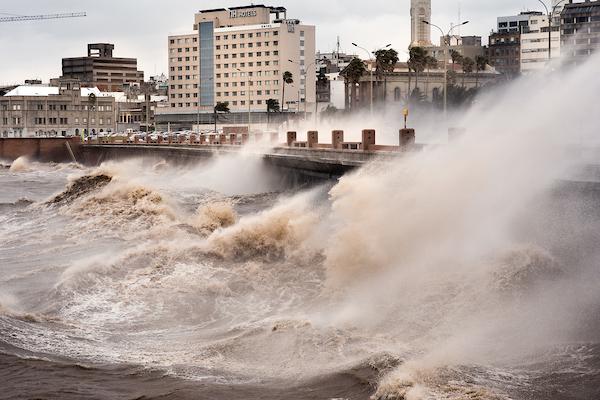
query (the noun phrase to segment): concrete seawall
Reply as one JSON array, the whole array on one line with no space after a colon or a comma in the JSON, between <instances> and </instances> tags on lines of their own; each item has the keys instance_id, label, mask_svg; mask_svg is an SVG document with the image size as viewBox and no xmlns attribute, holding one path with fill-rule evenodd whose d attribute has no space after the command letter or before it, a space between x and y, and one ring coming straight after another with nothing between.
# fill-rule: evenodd
<instances>
[{"instance_id":1,"label":"concrete seawall","mask_svg":"<svg viewBox=\"0 0 600 400\"><path fill-rule=\"evenodd\" d=\"M82 156L82 147L80 138L0 138L0 158L5 160L12 161L22 156L25 156L33 160L45 162L68 162L73 160L67 146L67 142L79 162Z\"/></svg>"},{"instance_id":2,"label":"concrete seawall","mask_svg":"<svg viewBox=\"0 0 600 400\"><path fill-rule=\"evenodd\" d=\"M386 152L373 152L326 149L293 148L285 147L245 147L230 145L204 145L200 146L179 144L150 145L138 144L100 144L82 146L82 161L89 165L97 165L108 160L145 157L150 158L164 159L170 162L182 164L194 162L217 155L226 155L237 154L241 152L252 153L262 158L266 164L291 173L323 179L336 178L351 170L361 166L368 161L374 160L395 159L402 157L402 153Z\"/></svg>"}]
</instances>

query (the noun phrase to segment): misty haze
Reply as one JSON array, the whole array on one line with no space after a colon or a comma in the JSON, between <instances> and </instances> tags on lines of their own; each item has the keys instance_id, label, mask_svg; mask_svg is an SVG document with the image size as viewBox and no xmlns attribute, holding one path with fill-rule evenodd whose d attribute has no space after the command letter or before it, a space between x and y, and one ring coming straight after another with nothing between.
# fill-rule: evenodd
<instances>
[{"instance_id":1,"label":"misty haze","mask_svg":"<svg viewBox=\"0 0 600 400\"><path fill-rule=\"evenodd\" d=\"M88 5L65 0L43 9L33 2L0 6L0 225L0 399L84 399L579 400L600 399L600 148L598 103L600 88L600 1L540 0L494 4L407 0L396 5L343 3L259 5L212 0L192 5L175 0L171 5L150 1L127 30L110 24L113 0ZM161 20L147 32L142 20Z\"/></svg>"}]
</instances>

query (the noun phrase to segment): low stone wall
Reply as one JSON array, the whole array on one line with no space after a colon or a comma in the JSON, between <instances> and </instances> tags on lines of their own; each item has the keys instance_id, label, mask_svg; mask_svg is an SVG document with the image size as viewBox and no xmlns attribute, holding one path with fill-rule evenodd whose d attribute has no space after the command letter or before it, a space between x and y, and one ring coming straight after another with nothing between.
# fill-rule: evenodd
<instances>
[{"instance_id":1,"label":"low stone wall","mask_svg":"<svg viewBox=\"0 0 600 400\"><path fill-rule=\"evenodd\" d=\"M22 156L25 156L32 160L46 162L70 162L72 159L67 147L68 142L78 162L82 154L80 138L0 138L0 158L5 160L12 161Z\"/></svg>"}]
</instances>

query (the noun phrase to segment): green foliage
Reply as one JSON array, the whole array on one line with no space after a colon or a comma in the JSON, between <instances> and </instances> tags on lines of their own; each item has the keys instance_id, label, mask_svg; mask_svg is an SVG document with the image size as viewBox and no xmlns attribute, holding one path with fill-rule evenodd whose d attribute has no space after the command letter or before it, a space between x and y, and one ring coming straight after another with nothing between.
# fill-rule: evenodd
<instances>
[{"instance_id":1,"label":"green foliage","mask_svg":"<svg viewBox=\"0 0 600 400\"><path fill-rule=\"evenodd\" d=\"M266 101L267 108L267 112L279 112L280 110L280 108L279 101L275 99L271 98Z\"/></svg>"},{"instance_id":2,"label":"green foliage","mask_svg":"<svg viewBox=\"0 0 600 400\"><path fill-rule=\"evenodd\" d=\"M472 73L474 69L475 65L475 61L469 57L464 57L461 62L463 71L465 73Z\"/></svg>"},{"instance_id":3,"label":"green foliage","mask_svg":"<svg viewBox=\"0 0 600 400\"><path fill-rule=\"evenodd\" d=\"M217 113L229 113L230 111L228 102L219 102L215 105L214 110L214 112Z\"/></svg>"},{"instance_id":4,"label":"green foliage","mask_svg":"<svg viewBox=\"0 0 600 400\"><path fill-rule=\"evenodd\" d=\"M397 51L393 49L380 49L375 52L375 57L376 66L375 73L378 79L381 79L385 74L394 72L395 67L399 60Z\"/></svg>"},{"instance_id":5,"label":"green foliage","mask_svg":"<svg viewBox=\"0 0 600 400\"><path fill-rule=\"evenodd\" d=\"M363 61L356 57L351 60L348 66L344 69L343 74L347 81L354 84L359 83L360 79L367 71L365 64Z\"/></svg>"}]
</instances>

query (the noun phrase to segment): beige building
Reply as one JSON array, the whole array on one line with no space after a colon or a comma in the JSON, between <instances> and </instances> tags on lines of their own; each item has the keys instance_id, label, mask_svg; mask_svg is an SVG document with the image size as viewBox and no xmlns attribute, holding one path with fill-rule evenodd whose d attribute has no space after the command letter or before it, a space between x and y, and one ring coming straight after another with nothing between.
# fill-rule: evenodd
<instances>
[{"instance_id":1,"label":"beige building","mask_svg":"<svg viewBox=\"0 0 600 400\"><path fill-rule=\"evenodd\" d=\"M96 88L81 88L79 82L75 80L61 81L61 86L26 85L17 87L0 98L0 137L38 137L77 136L86 132L88 128L90 133L114 132L116 128L115 113L115 99L102 93ZM97 97L95 102L90 102L90 93Z\"/></svg>"},{"instance_id":2,"label":"beige building","mask_svg":"<svg viewBox=\"0 0 600 400\"><path fill-rule=\"evenodd\" d=\"M548 60L549 56L548 51L548 42L549 38L548 29L548 16L544 15L535 15L530 17L529 22L529 29L521 33L520 61L521 65L521 72L524 73L545 69L548 65ZM560 31L558 25L551 31L551 55L552 59L556 59L560 57Z\"/></svg>"},{"instance_id":3,"label":"beige building","mask_svg":"<svg viewBox=\"0 0 600 400\"><path fill-rule=\"evenodd\" d=\"M170 36L168 40L169 64L169 107L159 110L163 121L189 126L195 123L199 115L202 124L211 124L213 108L217 102L228 102L232 113L229 117L232 123L247 123L247 115L250 110L255 123L266 119L267 99L277 99L284 110L313 109L316 96L315 47L315 26L301 24L298 19L288 19L286 8L257 5L201 11L195 15L194 32L187 34ZM292 73L294 82L285 86L285 98L283 98L283 74L286 70Z\"/></svg>"}]
</instances>

